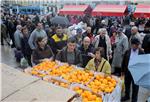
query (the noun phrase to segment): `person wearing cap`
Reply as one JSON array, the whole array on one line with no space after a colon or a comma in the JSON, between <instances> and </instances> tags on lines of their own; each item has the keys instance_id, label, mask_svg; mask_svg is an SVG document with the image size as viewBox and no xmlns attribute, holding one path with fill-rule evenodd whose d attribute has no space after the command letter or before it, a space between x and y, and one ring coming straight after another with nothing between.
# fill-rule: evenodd
<instances>
[{"instance_id":1,"label":"person wearing cap","mask_svg":"<svg viewBox=\"0 0 150 102\"><path fill-rule=\"evenodd\" d=\"M144 54L144 53L143 49L142 51L140 47L140 43L139 39L138 39L134 37L134 38L131 39L131 48L125 52L124 57L123 55L122 70L123 75L125 75L125 95L126 96L122 97L121 101L125 101L130 99L130 87L132 82L132 97L131 102L137 102L138 94L139 86L137 85L135 85L133 78L129 70L128 69L128 65L130 62L131 61L132 61L134 57L140 55L140 54Z\"/></svg>"},{"instance_id":2,"label":"person wearing cap","mask_svg":"<svg viewBox=\"0 0 150 102\"><path fill-rule=\"evenodd\" d=\"M114 51L112 63L112 67L114 71L114 74L118 76L121 76L121 66L123 58L123 56L128 49L128 44L129 46L128 41L128 39L126 35L122 32L124 30L122 28L118 28L116 37L114 47Z\"/></svg>"},{"instance_id":3,"label":"person wearing cap","mask_svg":"<svg viewBox=\"0 0 150 102\"><path fill-rule=\"evenodd\" d=\"M82 34L83 30L80 28L79 27L76 31L76 35L73 37L76 39L77 47L78 47L82 44L82 40L83 32Z\"/></svg>"}]
</instances>

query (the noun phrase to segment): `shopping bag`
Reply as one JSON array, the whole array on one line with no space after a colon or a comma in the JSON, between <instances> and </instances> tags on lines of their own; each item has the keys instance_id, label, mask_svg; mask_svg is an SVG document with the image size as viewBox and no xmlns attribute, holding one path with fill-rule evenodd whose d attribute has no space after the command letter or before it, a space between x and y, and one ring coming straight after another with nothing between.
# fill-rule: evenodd
<instances>
[{"instance_id":1,"label":"shopping bag","mask_svg":"<svg viewBox=\"0 0 150 102\"><path fill-rule=\"evenodd\" d=\"M28 61L23 57L24 58L21 58L20 64L21 68L26 68L30 65L28 65Z\"/></svg>"}]
</instances>

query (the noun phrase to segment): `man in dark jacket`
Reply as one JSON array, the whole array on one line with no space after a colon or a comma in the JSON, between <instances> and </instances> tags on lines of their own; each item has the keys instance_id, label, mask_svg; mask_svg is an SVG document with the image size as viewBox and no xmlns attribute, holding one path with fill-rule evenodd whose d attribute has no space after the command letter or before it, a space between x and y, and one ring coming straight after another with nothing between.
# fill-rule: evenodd
<instances>
[{"instance_id":1,"label":"man in dark jacket","mask_svg":"<svg viewBox=\"0 0 150 102\"><path fill-rule=\"evenodd\" d=\"M7 23L6 27L7 25L9 35L11 40L12 40L12 45L11 46L12 48L15 47L14 33L16 29L15 30L15 26L12 20L10 19L8 19Z\"/></svg>"},{"instance_id":2,"label":"man in dark jacket","mask_svg":"<svg viewBox=\"0 0 150 102\"><path fill-rule=\"evenodd\" d=\"M145 35L146 34L143 40L142 47L143 48L145 53L148 54L150 54L150 20L146 23L144 31Z\"/></svg>"},{"instance_id":3,"label":"man in dark jacket","mask_svg":"<svg viewBox=\"0 0 150 102\"><path fill-rule=\"evenodd\" d=\"M131 28L136 25L135 24L134 22L130 22L130 25L126 26L125 30L125 34L128 38L128 41L131 36Z\"/></svg>"},{"instance_id":4,"label":"man in dark jacket","mask_svg":"<svg viewBox=\"0 0 150 102\"><path fill-rule=\"evenodd\" d=\"M76 48L76 39L74 38L69 38L67 42L67 47L63 48L61 51L60 50L56 56L56 60L63 62L66 62L70 64L76 65L82 67L82 59L80 51L77 49Z\"/></svg>"},{"instance_id":5,"label":"man in dark jacket","mask_svg":"<svg viewBox=\"0 0 150 102\"><path fill-rule=\"evenodd\" d=\"M83 40L83 44L79 47L79 49L81 52L82 57L83 61L83 68L87 65L88 61L94 57L94 53L93 55L94 51L94 46L92 45L89 37L85 37Z\"/></svg>"},{"instance_id":6,"label":"man in dark jacket","mask_svg":"<svg viewBox=\"0 0 150 102\"><path fill-rule=\"evenodd\" d=\"M34 50L33 51L32 56L33 64L38 64L48 59L49 60L53 60L54 56L53 52L52 52L51 48L47 43L47 37L38 37L36 42L37 44L37 48Z\"/></svg>"},{"instance_id":7,"label":"man in dark jacket","mask_svg":"<svg viewBox=\"0 0 150 102\"><path fill-rule=\"evenodd\" d=\"M91 27L87 27L86 32L84 32L82 36L83 38L84 39L87 35L89 37L91 41L95 38L94 37L91 31Z\"/></svg>"},{"instance_id":8,"label":"man in dark jacket","mask_svg":"<svg viewBox=\"0 0 150 102\"><path fill-rule=\"evenodd\" d=\"M52 48L53 51L56 56L57 52L67 45L67 41L68 37L65 33L64 35L63 29L60 27L58 27L56 31L56 35L55 33L49 40L49 43Z\"/></svg>"},{"instance_id":9,"label":"man in dark jacket","mask_svg":"<svg viewBox=\"0 0 150 102\"><path fill-rule=\"evenodd\" d=\"M21 50L24 56L27 60L29 65L32 66L31 59L32 50L31 49L28 43L29 37L30 35L26 26L22 28L22 33L23 37L21 39Z\"/></svg>"},{"instance_id":10,"label":"man in dark jacket","mask_svg":"<svg viewBox=\"0 0 150 102\"><path fill-rule=\"evenodd\" d=\"M124 56L122 66L123 70L122 71L125 75L125 95L121 100L121 101L125 101L130 99L130 86L132 82L132 98L131 102L137 102L138 94L139 86L135 84L132 76L129 70L128 69L128 65L130 62L131 61L132 61L134 57L140 55L140 54L144 54L144 51L140 49L139 44L140 46L140 41L136 38L132 38L131 41L131 49L127 50Z\"/></svg>"},{"instance_id":11,"label":"man in dark jacket","mask_svg":"<svg viewBox=\"0 0 150 102\"><path fill-rule=\"evenodd\" d=\"M7 28L5 24L3 22L1 25L1 45L4 45L4 39L6 42L7 36L8 38L7 32ZM8 41L7 43L9 44Z\"/></svg>"},{"instance_id":12,"label":"man in dark jacket","mask_svg":"<svg viewBox=\"0 0 150 102\"><path fill-rule=\"evenodd\" d=\"M144 38L143 40L142 47L144 50L146 54L150 54L150 34L147 34Z\"/></svg>"}]
</instances>

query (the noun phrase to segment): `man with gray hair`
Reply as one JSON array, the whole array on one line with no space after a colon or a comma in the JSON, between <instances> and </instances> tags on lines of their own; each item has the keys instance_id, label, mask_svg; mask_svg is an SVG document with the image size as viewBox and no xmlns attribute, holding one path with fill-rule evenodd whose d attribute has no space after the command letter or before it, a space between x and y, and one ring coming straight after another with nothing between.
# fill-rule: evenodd
<instances>
[{"instance_id":1,"label":"man with gray hair","mask_svg":"<svg viewBox=\"0 0 150 102\"><path fill-rule=\"evenodd\" d=\"M131 28L131 35L129 39L129 49L131 46L131 39L133 38L137 38L140 42L142 45L142 39L138 31L138 27L134 26Z\"/></svg>"},{"instance_id":2,"label":"man with gray hair","mask_svg":"<svg viewBox=\"0 0 150 102\"><path fill-rule=\"evenodd\" d=\"M94 37L93 38L93 33L91 31L91 27L88 26L86 29L86 33L85 31L82 36L83 36L83 38L87 36L89 37L91 41L92 41Z\"/></svg>"},{"instance_id":3,"label":"man with gray hair","mask_svg":"<svg viewBox=\"0 0 150 102\"><path fill-rule=\"evenodd\" d=\"M16 30L14 34L15 45L17 49L21 49L21 37L23 36L21 32L22 26L21 25L17 25L16 28Z\"/></svg>"},{"instance_id":4,"label":"man with gray hair","mask_svg":"<svg viewBox=\"0 0 150 102\"><path fill-rule=\"evenodd\" d=\"M100 28L98 32L100 34L98 35L94 38L94 44L92 45L95 45L95 48L100 47L105 50L104 51L103 57L108 60L112 58L112 54L111 45L110 39L108 35L107 30L104 28Z\"/></svg>"},{"instance_id":5,"label":"man with gray hair","mask_svg":"<svg viewBox=\"0 0 150 102\"><path fill-rule=\"evenodd\" d=\"M131 35L131 29L134 25L135 27L135 22L130 22L130 24L125 26L125 30L124 28L125 31L124 32L125 34L128 38L129 39Z\"/></svg>"}]
</instances>

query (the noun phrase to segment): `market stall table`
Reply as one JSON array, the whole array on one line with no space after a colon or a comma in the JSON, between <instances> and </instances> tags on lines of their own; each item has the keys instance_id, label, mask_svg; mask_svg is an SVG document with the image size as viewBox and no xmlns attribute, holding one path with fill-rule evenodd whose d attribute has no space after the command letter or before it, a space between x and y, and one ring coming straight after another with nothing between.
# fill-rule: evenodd
<instances>
[{"instance_id":1,"label":"market stall table","mask_svg":"<svg viewBox=\"0 0 150 102\"><path fill-rule=\"evenodd\" d=\"M111 75L110 76L105 74L105 73L96 72L87 70L84 70L83 68L72 65L69 65L69 64L56 61L47 60L47 61L42 62L39 64L35 66L32 67L34 68L27 68L23 71L26 73L43 79L44 80L57 86L60 86L74 91L79 94L80 98L79 101L85 102L89 101L108 102L120 102L121 94L121 89L122 83L120 79L118 77ZM75 97L74 97L75 99L77 98Z\"/></svg>"},{"instance_id":2,"label":"market stall table","mask_svg":"<svg viewBox=\"0 0 150 102\"><path fill-rule=\"evenodd\" d=\"M31 76L20 71L19 71L16 69L4 64L0 64L1 65L2 73L2 97L1 101L4 102L8 102L25 101L29 102L34 101L53 101L51 102L58 101L65 102L73 96L75 95L75 92L72 91L58 86L56 86L50 83L48 83L44 81L40 80L40 79L33 76Z\"/></svg>"}]
</instances>

